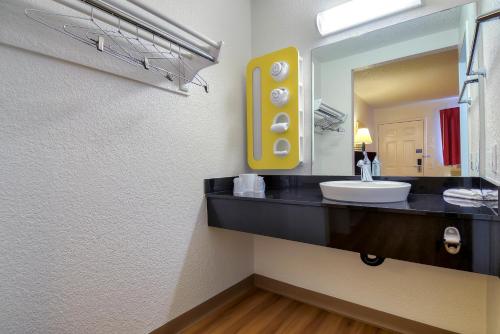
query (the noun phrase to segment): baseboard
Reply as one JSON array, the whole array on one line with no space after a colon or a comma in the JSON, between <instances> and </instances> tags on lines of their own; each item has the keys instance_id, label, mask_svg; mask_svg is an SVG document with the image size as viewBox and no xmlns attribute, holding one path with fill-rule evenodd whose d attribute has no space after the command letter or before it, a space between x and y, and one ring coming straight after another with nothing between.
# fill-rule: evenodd
<instances>
[{"instance_id":1,"label":"baseboard","mask_svg":"<svg viewBox=\"0 0 500 334\"><path fill-rule=\"evenodd\" d=\"M241 281L188 311L173 319L164 325L151 332L151 334L173 334L178 332L206 316L216 313L223 313L228 308L237 303L248 294L253 292L256 288L254 284L254 275L250 275L250 276Z\"/></svg>"},{"instance_id":2,"label":"baseboard","mask_svg":"<svg viewBox=\"0 0 500 334\"><path fill-rule=\"evenodd\" d=\"M311 305L339 314L343 316L361 321L375 326L381 328L407 334L419 334L423 333L430 334L447 334L454 333L449 331L415 321L396 316L391 314L349 302L330 296L309 290L256 274L254 276L254 283L256 287L265 290Z\"/></svg>"},{"instance_id":3,"label":"baseboard","mask_svg":"<svg viewBox=\"0 0 500 334\"><path fill-rule=\"evenodd\" d=\"M451 334L452 332L429 325L397 316L336 298L256 274L255 273L199 305L175 318L152 332L150 334L175 334L206 316L224 312L257 289L266 290L329 311L382 328L405 334Z\"/></svg>"}]
</instances>

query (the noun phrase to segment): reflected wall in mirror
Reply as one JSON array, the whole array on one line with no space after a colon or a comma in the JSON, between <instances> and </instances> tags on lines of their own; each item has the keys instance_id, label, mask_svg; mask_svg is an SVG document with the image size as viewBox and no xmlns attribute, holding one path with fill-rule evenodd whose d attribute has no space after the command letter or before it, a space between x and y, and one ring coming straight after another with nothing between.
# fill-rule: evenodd
<instances>
[{"instance_id":1,"label":"reflected wall in mirror","mask_svg":"<svg viewBox=\"0 0 500 334\"><path fill-rule=\"evenodd\" d=\"M472 104L458 104L459 89L466 78L467 57L470 53L477 10L475 3L466 5L399 24L313 50L313 85L314 107L313 174L324 175L359 175L360 171L356 164L362 158L364 148L369 159L381 164L372 164L373 175L386 176L479 176L480 124L478 99L474 97ZM469 85L468 96L478 96L478 85Z\"/></svg>"}]
</instances>

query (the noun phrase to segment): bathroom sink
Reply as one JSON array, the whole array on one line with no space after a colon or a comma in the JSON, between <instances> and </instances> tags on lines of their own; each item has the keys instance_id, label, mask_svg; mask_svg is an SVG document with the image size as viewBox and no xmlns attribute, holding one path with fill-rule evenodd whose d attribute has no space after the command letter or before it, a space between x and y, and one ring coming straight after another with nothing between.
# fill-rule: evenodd
<instances>
[{"instance_id":1,"label":"bathroom sink","mask_svg":"<svg viewBox=\"0 0 500 334\"><path fill-rule=\"evenodd\" d=\"M344 181L331 181L319 183L324 198L331 200L353 202L376 203L383 203L405 201L409 193L411 186L409 183L392 181L380 181L366 182L351 180L346 180Z\"/></svg>"}]
</instances>

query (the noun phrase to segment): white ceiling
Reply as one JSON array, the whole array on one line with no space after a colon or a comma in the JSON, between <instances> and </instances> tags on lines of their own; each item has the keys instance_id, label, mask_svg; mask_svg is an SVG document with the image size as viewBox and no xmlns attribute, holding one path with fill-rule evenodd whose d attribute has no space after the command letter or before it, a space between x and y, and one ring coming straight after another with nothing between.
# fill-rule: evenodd
<instances>
[{"instance_id":1,"label":"white ceiling","mask_svg":"<svg viewBox=\"0 0 500 334\"><path fill-rule=\"evenodd\" d=\"M372 108L379 108L423 100L428 100L458 95L458 49L454 49L406 58L354 72L354 92Z\"/></svg>"}]
</instances>

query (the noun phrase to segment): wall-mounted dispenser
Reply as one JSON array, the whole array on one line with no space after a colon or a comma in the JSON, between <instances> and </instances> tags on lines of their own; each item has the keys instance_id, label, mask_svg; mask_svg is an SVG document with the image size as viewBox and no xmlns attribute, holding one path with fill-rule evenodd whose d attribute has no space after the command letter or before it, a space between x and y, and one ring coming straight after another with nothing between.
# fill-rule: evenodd
<instances>
[{"instance_id":1,"label":"wall-mounted dispenser","mask_svg":"<svg viewBox=\"0 0 500 334\"><path fill-rule=\"evenodd\" d=\"M281 61L277 61L279 62L274 62L271 67L271 71L270 72L273 79L279 82L285 80L288 76L289 71L289 67L288 63Z\"/></svg>"},{"instance_id":2,"label":"wall-mounted dispenser","mask_svg":"<svg viewBox=\"0 0 500 334\"><path fill-rule=\"evenodd\" d=\"M247 156L249 166L253 169L292 169L298 166L303 159L304 131L303 127L304 119L302 71L302 60L296 47L288 47L251 60L247 66Z\"/></svg>"},{"instance_id":3,"label":"wall-mounted dispenser","mask_svg":"<svg viewBox=\"0 0 500 334\"><path fill-rule=\"evenodd\" d=\"M277 133L284 133L288 130L290 122L290 119L287 113L279 113L275 117L271 126L271 131Z\"/></svg>"},{"instance_id":4,"label":"wall-mounted dispenser","mask_svg":"<svg viewBox=\"0 0 500 334\"><path fill-rule=\"evenodd\" d=\"M288 103L290 94L288 89L286 88L281 87L279 88L273 89L271 92L270 98L273 105L277 107L282 107L286 105Z\"/></svg>"}]
</instances>

